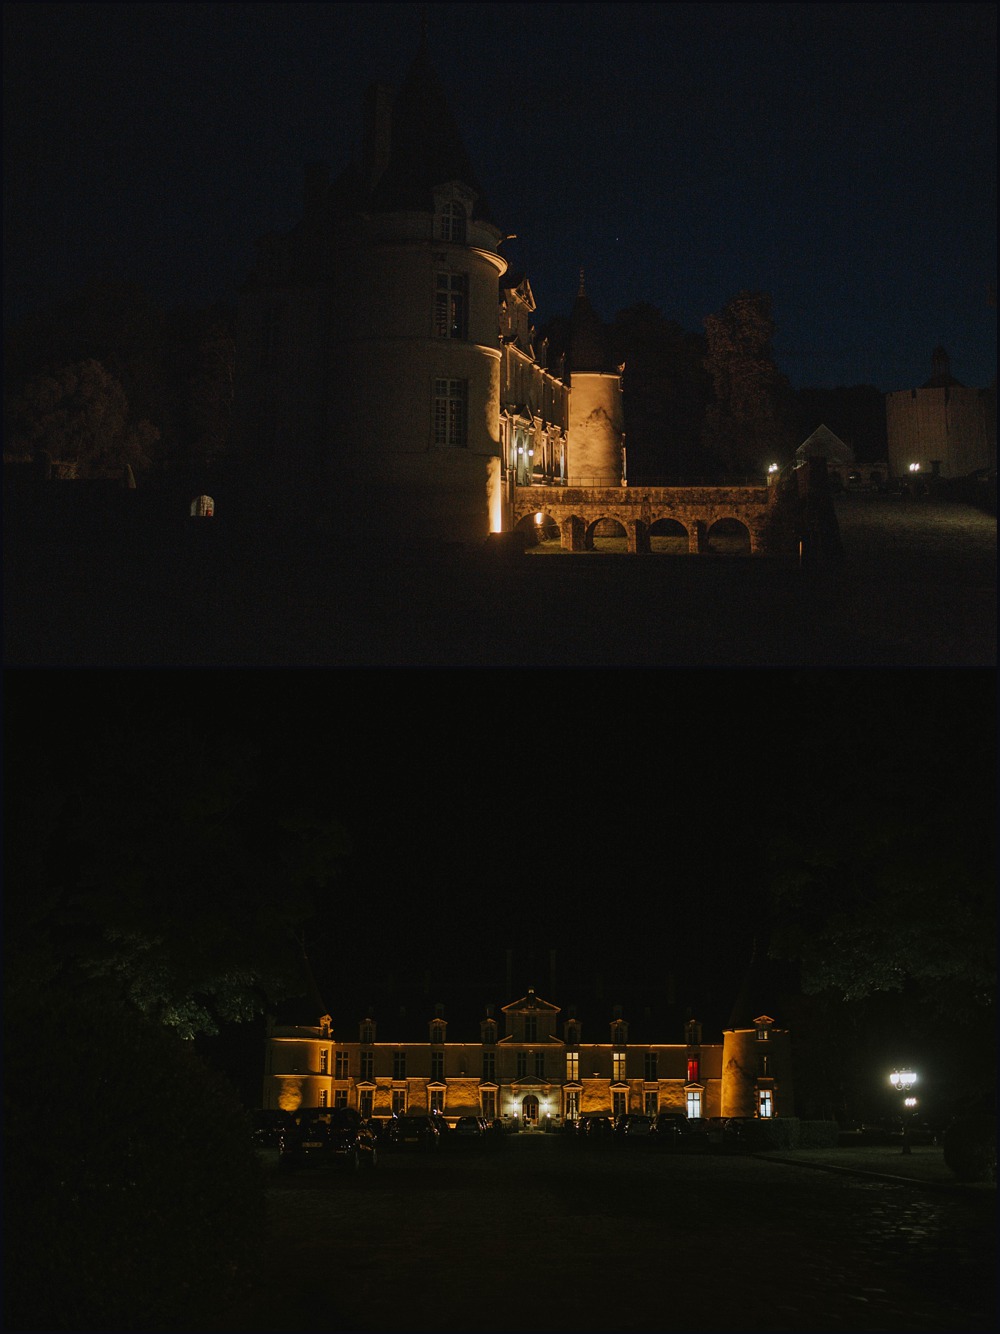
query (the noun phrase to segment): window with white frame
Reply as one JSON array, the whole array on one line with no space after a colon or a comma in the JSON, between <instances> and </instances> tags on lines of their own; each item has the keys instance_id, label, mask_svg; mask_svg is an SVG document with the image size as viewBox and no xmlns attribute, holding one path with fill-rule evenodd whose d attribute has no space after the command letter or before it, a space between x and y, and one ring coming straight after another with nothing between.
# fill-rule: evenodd
<instances>
[{"instance_id":1,"label":"window with white frame","mask_svg":"<svg viewBox=\"0 0 1000 1334\"><path fill-rule=\"evenodd\" d=\"M466 274L438 273L436 281L435 300L435 333L438 337L463 340L467 337L468 287L468 278Z\"/></svg>"},{"instance_id":2,"label":"window with white frame","mask_svg":"<svg viewBox=\"0 0 1000 1334\"><path fill-rule=\"evenodd\" d=\"M430 1109L431 1113L442 1113L444 1109L444 1089L430 1089Z\"/></svg>"},{"instance_id":3,"label":"window with white frame","mask_svg":"<svg viewBox=\"0 0 1000 1334\"><path fill-rule=\"evenodd\" d=\"M441 239L447 242L462 244L466 241L466 225L467 219L465 209L455 201L444 205L441 212L440 221L440 231Z\"/></svg>"},{"instance_id":4,"label":"window with white frame","mask_svg":"<svg viewBox=\"0 0 1000 1334\"><path fill-rule=\"evenodd\" d=\"M768 1088L758 1090L758 1113L759 1117L764 1119L773 1117L773 1101L772 1090Z\"/></svg>"},{"instance_id":5,"label":"window with white frame","mask_svg":"<svg viewBox=\"0 0 1000 1334\"><path fill-rule=\"evenodd\" d=\"M468 442L468 384L466 380L439 378L434 381L434 440L436 445L442 446L465 447Z\"/></svg>"},{"instance_id":6,"label":"window with white frame","mask_svg":"<svg viewBox=\"0 0 1000 1334\"><path fill-rule=\"evenodd\" d=\"M689 1118L700 1118L702 1114L701 1110L702 1102L702 1095L700 1090L692 1089L686 1090L686 1113Z\"/></svg>"},{"instance_id":7,"label":"window with white frame","mask_svg":"<svg viewBox=\"0 0 1000 1334\"><path fill-rule=\"evenodd\" d=\"M564 1117L568 1120L577 1120L579 1117L579 1093L575 1090L570 1090L565 1092L564 1096L565 1104Z\"/></svg>"},{"instance_id":8,"label":"window with white frame","mask_svg":"<svg viewBox=\"0 0 1000 1334\"><path fill-rule=\"evenodd\" d=\"M393 1089L391 1096L391 1104L393 1114L399 1116L405 1114L406 1108L406 1089Z\"/></svg>"},{"instance_id":9,"label":"window with white frame","mask_svg":"<svg viewBox=\"0 0 1000 1334\"><path fill-rule=\"evenodd\" d=\"M319 1106L323 1108L328 1107L328 1094L326 1089L320 1091L319 1095L320 1099Z\"/></svg>"},{"instance_id":10,"label":"window with white frame","mask_svg":"<svg viewBox=\"0 0 1000 1334\"><path fill-rule=\"evenodd\" d=\"M326 1047L320 1049L319 1056L319 1074L327 1074L329 1071L329 1051Z\"/></svg>"},{"instance_id":11,"label":"window with white frame","mask_svg":"<svg viewBox=\"0 0 1000 1334\"><path fill-rule=\"evenodd\" d=\"M576 1081L579 1079L579 1053L574 1051L570 1051L566 1053L566 1076L567 1080Z\"/></svg>"}]
</instances>

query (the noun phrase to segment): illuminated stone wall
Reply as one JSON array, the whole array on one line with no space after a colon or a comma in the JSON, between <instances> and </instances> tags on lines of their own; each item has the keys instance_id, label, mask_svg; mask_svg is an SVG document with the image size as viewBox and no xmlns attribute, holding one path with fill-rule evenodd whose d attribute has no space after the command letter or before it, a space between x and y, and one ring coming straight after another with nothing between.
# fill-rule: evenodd
<instances>
[{"instance_id":1,"label":"illuminated stone wall","mask_svg":"<svg viewBox=\"0 0 1000 1334\"><path fill-rule=\"evenodd\" d=\"M923 388L889 393L886 397L886 417L890 474L897 478L910 479L910 464L919 463L921 474L931 475L934 460L940 462L940 475L944 477L962 477L975 470L996 465L988 450L983 396L978 389L953 385L946 387Z\"/></svg>"}]
</instances>

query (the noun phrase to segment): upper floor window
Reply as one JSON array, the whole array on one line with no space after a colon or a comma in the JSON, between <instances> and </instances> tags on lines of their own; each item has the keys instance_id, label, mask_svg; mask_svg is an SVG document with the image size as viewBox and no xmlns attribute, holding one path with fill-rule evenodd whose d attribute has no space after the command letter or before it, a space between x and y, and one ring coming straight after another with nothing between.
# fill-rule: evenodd
<instances>
[{"instance_id":1,"label":"upper floor window","mask_svg":"<svg viewBox=\"0 0 1000 1334\"><path fill-rule=\"evenodd\" d=\"M613 1079L620 1082L626 1078L626 1052L613 1052Z\"/></svg>"},{"instance_id":2,"label":"upper floor window","mask_svg":"<svg viewBox=\"0 0 1000 1334\"><path fill-rule=\"evenodd\" d=\"M496 1043L496 1025L495 1021L491 1020L483 1024L482 1035L483 1045L492 1045Z\"/></svg>"},{"instance_id":3,"label":"upper floor window","mask_svg":"<svg viewBox=\"0 0 1000 1334\"><path fill-rule=\"evenodd\" d=\"M320 1068L319 1072L322 1074L328 1074L329 1051L325 1048L321 1048L319 1053L320 1063Z\"/></svg>"},{"instance_id":4,"label":"upper floor window","mask_svg":"<svg viewBox=\"0 0 1000 1334\"><path fill-rule=\"evenodd\" d=\"M535 1075L540 1078L544 1077L544 1053L539 1052L535 1054L534 1059L535 1071Z\"/></svg>"},{"instance_id":5,"label":"upper floor window","mask_svg":"<svg viewBox=\"0 0 1000 1334\"><path fill-rule=\"evenodd\" d=\"M370 1021L366 1021L361 1024L360 1033L360 1041L364 1044L370 1044L374 1042L374 1026Z\"/></svg>"},{"instance_id":6,"label":"upper floor window","mask_svg":"<svg viewBox=\"0 0 1000 1334\"><path fill-rule=\"evenodd\" d=\"M360 1079L369 1081L373 1079L374 1075L374 1053L370 1051L360 1053Z\"/></svg>"},{"instance_id":7,"label":"upper floor window","mask_svg":"<svg viewBox=\"0 0 1000 1334\"><path fill-rule=\"evenodd\" d=\"M689 1058L687 1061L687 1078L688 1082L697 1082L699 1077L700 1062L698 1058Z\"/></svg>"},{"instance_id":8,"label":"upper floor window","mask_svg":"<svg viewBox=\"0 0 1000 1334\"><path fill-rule=\"evenodd\" d=\"M448 242L463 244L466 239L466 224L467 220L465 210L460 204L453 202L445 205L442 210L440 220L441 239Z\"/></svg>"},{"instance_id":9,"label":"upper floor window","mask_svg":"<svg viewBox=\"0 0 1000 1334\"><path fill-rule=\"evenodd\" d=\"M495 1052L483 1052L482 1057L482 1080L495 1081Z\"/></svg>"},{"instance_id":10,"label":"upper floor window","mask_svg":"<svg viewBox=\"0 0 1000 1334\"><path fill-rule=\"evenodd\" d=\"M569 1046L576 1046L579 1044L580 1034L579 1024L574 1022L567 1025L566 1032L566 1041Z\"/></svg>"},{"instance_id":11,"label":"upper floor window","mask_svg":"<svg viewBox=\"0 0 1000 1334\"><path fill-rule=\"evenodd\" d=\"M646 1052L644 1055L644 1079L647 1081L655 1081L658 1077L658 1056L656 1052Z\"/></svg>"},{"instance_id":12,"label":"upper floor window","mask_svg":"<svg viewBox=\"0 0 1000 1334\"><path fill-rule=\"evenodd\" d=\"M626 1042L627 1036L626 1026L623 1021L617 1020L612 1026L612 1038L615 1046L624 1046Z\"/></svg>"},{"instance_id":13,"label":"upper floor window","mask_svg":"<svg viewBox=\"0 0 1000 1334\"><path fill-rule=\"evenodd\" d=\"M566 1079L572 1081L577 1081L579 1078L579 1052L566 1052Z\"/></svg>"},{"instance_id":14,"label":"upper floor window","mask_svg":"<svg viewBox=\"0 0 1000 1334\"><path fill-rule=\"evenodd\" d=\"M437 1080L443 1079L444 1073L444 1051L433 1051L431 1054L431 1075L432 1079Z\"/></svg>"},{"instance_id":15,"label":"upper floor window","mask_svg":"<svg viewBox=\"0 0 1000 1334\"><path fill-rule=\"evenodd\" d=\"M435 303L435 332L438 337L457 339L467 338L468 292L468 278L465 274L438 273L436 282Z\"/></svg>"},{"instance_id":16,"label":"upper floor window","mask_svg":"<svg viewBox=\"0 0 1000 1334\"><path fill-rule=\"evenodd\" d=\"M431 1042L435 1044L443 1044L445 1040L445 1026L443 1022L437 1021L433 1021L431 1028Z\"/></svg>"},{"instance_id":17,"label":"upper floor window","mask_svg":"<svg viewBox=\"0 0 1000 1334\"><path fill-rule=\"evenodd\" d=\"M345 1051L337 1051L335 1054L335 1077L339 1080L346 1080L349 1076L349 1053Z\"/></svg>"},{"instance_id":18,"label":"upper floor window","mask_svg":"<svg viewBox=\"0 0 1000 1334\"><path fill-rule=\"evenodd\" d=\"M758 1025L757 1030L757 1041L768 1041L770 1034L770 1028L766 1025Z\"/></svg>"},{"instance_id":19,"label":"upper floor window","mask_svg":"<svg viewBox=\"0 0 1000 1334\"><path fill-rule=\"evenodd\" d=\"M516 1055L516 1078L525 1078L527 1071L527 1054L519 1051Z\"/></svg>"},{"instance_id":20,"label":"upper floor window","mask_svg":"<svg viewBox=\"0 0 1000 1334\"><path fill-rule=\"evenodd\" d=\"M436 445L464 447L467 443L467 422L468 382L464 380L435 379L434 417L434 439Z\"/></svg>"},{"instance_id":21,"label":"upper floor window","mask_svg":"<svg viewBox=\"0 0 1000 1334\"><path fill-rule=\"evenodd\" d=\"M537 1017L534 1015L526 1015L524 1021L524 1040L530 1042L537 1041Z\"/></svg>"},{"instance_id":22,"label":"upper floor window","mask_svg":"<svg viewBox=\"0 0 1000 1334\"><path fill-rule=\"evenodd\" d=\"M393 1054L393 1078L398 1079L402 1079L406 1077L406 1051L395 1051Z\"/></svg>"}]
</instances>

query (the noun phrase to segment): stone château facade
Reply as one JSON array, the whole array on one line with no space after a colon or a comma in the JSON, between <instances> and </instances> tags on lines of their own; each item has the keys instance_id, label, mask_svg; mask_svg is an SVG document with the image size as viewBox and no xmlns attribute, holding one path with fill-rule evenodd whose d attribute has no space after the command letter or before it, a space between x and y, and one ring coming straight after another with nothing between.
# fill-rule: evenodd
<instances>
[{"instance_id":1,"label":"stone ch\u00e2teau facade","mask_svg":"<svg viewBox=\"0 0 1000 1334\"><path fill-rule=\"evenodd\" d=\"M736 1116L769 1117L794 1115L790 1034L765 1013L742 1019L736 1011L720 1042L704 1042L700 1022L689 1018L674 1041L638 1039L621 1007L613 1007L602 1032L588 1032L572 1010L567 1014L531 990L496 1013L487 1006L475 1032L451 1033L443 1004L434 1006L426 1021L426 1039L396 1042L369 1013L351 1034L336 1032L329 1014L310 1025L268 1024L262 1106L283 1109L344 1105L379 1120L408 1113L439 1113L451 1122L464 1115L475 1115L529 1127L552 1126L589 1114L678 1112L693 1117Z\"/></svg>"}]
</instances>

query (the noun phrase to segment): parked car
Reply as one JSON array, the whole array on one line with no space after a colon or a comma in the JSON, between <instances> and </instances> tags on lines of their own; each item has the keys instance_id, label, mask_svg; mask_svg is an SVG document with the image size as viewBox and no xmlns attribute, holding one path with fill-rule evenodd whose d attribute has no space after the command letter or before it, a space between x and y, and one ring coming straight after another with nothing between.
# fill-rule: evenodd
<instances>
[{"instance_id":1,"label":"parked car","mask_svg":"<svg viewBox=\"0 0 1000 1334\"><path fill-rule=\"evenodd\" d=\"M747 1147L750 1137L755 1118L751 1117L729 1117L724 1124L722 1134L722 1144L727 1147Z\"/></svg>"},{"instance_id":2,"label":"parked car","mask_svg":"<svg viewBox=\"0 0 1000 1334\"><path fill-rule=\"evenodd\" d=\"M355 1172L363 1165L371 1169L377 1165L377 1149L375 1137L370 1127L355 1110L344 1107L306 1109L294 1115L292 1126L283 1132L279 1154L279 1165L286 1169L308 1166L335 1167Z\"/></svg>"},{"instance_id":3,"label":"parked car","mask_svg":"<svg viewBox=\"0 0 1000 1334\"><path fill-rule=\"evenodd\" d=\"M486 1126L482 1118L470 1115L458 1117L454 1130L455 1136L460 1139L477 1141L482 1139L486 1131Z\"/></svg>"},{"instance_id":4,"label":"parked car","mask_svg":"<svg viewBox=\"0 0 1000 1334\"><path fill-rule=\"evenodd\" d=\"M432 1152L439 1151L441 1144L441 1131L436 1119L426 1115L403 1115L390 1122L388 1141L395 1150L416 1149Z\"/></svg>"},{"instance_id":5,"label":"parked car","mask_svg":"<svg viewBox=\"0 0 1000 1334\"><path fill-rule=\"evenodd\" d=\"M628 1114L622 1120L622 1125L621 1129L624 1139L630 1142L648 1141L652 1128L653 1121L650 1116L643 1114Z\"/></svg>"},{"instance_id":6,"label":"parked car","mask_svg":"<svg viewBox=\"0 0 1000 1334\"><path fill-rule=\"evenodd\" d=\"M657 1149L688 1152L703 1152L708 1150L709 1142L707 1131L698 1127L692 1127L686 1115L679 1113L660 1113L656 1117L650 1130L650 1140Z\"/></svg>"},{"instance_id":7,"label":"parked car","mask_svg":"<svg viewBox=\"0 0 1000 1334\"><path fill-rule=\"evenodd\" d=\"M279 1148L283 1133L294 1127L294 1121L291 1113L281 1109L258 1109L250 1112L251 1134L254 1145L259 1148Z\"/></svg>"},{"instance_id":8,"label":"parked car","mask_svg":"<svg viewBox=\"0 0 1000 1334\"><path fill-rule=\"evenodd\" d=\"M580 1119L580 1132L585 1138L588 1143L610 1143L614 1136L614 1125L612 1119L606 1115L588 1115Z\"/></svg>"}]
</instances>

